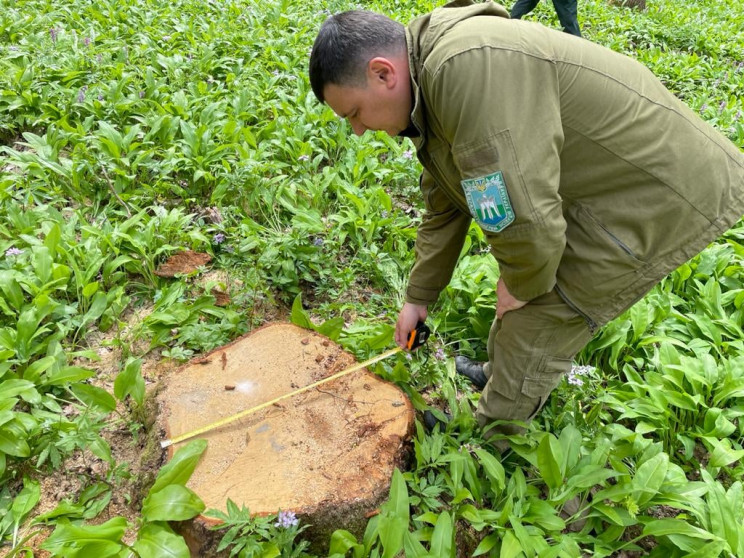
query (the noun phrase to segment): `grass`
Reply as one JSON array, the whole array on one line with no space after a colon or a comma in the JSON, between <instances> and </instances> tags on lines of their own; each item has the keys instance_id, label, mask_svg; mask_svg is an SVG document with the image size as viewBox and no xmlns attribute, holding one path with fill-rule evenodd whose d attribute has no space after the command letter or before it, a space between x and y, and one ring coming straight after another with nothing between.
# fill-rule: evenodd
<instances>
[{"instance_id":1,"label":"grass","mask_svg":"<svg viewBox=\"0 0 744 558\"><path fill-rule=\"evenodd\" d=\"M415 229L422 208L410 143L372 134L358 138L311 94L306 73L308 50L326 14L356 6L339 0L302 2L105 0L3 0L0 17L0 537L9 556L53 555L150 556L187 556L183 541L167 524L201 512L199 497L183 486L204 447L195 442L130 497L135 516L103 518L111 503L136 484L131 463L117 462L106 432L127 422L135 435L144 430L146 361L180 361L223 344L258 325L279 307L298 323L316 322L362 359L391 346L394 322L412 261ZM328 542L331 554L361 556L487 555L496 556L744 556L743 436L744 392L744 228L741 224L667 278L631 310L604 328L578 357L588 372L561 385L527 433L512 440L513 450L500 457L481 437L472 415L478 396L453 375L451 357L458 351L481 358L494 309L497 269L476 226L472 228L454 279L431 312L431 357L380 363L375 371L403 387L419 410L431 404L454 413L453 428L441 434L415 433L413 467L393 477L390 497L361 538L340 529ZM584 37L639 59L695 111L744 149L744 26L737 2L654 0L643 13L592 0L579 3ZM249 511L230 505L223 547L246 556L311 556L301 539L304 525L250 517ZM85 452L105 464L96 472L77 475L80 487L51 512L39 513L42 480L61 472L67 459ZM201 281L203 271L169 280L154 274L167 257L184 249L209 253L220 277ZM363 6L406 20L435 6L431 2L374 1ZM100 348L120 351L114 385L107 384L99 368ZM530 17L557 27L552 6L543 1ZM230 304L217 306L213 288L230 291ZM560 513L576 497L582 506L575 514ZM42 552L31 536L47 526Z\"/></svg>"}]
</instances>

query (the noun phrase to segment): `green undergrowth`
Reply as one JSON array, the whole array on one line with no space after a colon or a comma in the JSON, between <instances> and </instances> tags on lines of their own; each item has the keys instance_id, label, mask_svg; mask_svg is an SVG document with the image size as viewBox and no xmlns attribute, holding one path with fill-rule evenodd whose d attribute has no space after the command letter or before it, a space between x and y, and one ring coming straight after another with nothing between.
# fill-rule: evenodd
<instances>
[{"instance_id":1,"label":"green undergrowth","mask_svg":"<svg viewBox=\"0 0 744 558\"><path fill-rule=\"evenodd\" d=\"M361 6L344 1L157 0L0 0L0 540L8 556L34 556L42 548L55 556L188 556L185 543L168 525L203 512L201 500L184 486L204 447L199 441L187 446L162 470L131 518L103 516L134 465L117 461L106 435L113 425L128 424L135 440L144 427L145 360L182 361L235 339L279 312L334 339L362 359L392 347L394 323L412 263L416 226L422 209L412 144L369 133L360 139L312 96L306 73L308 53L318 27L329 13ZM430 314L433 339L409 360L401 355L376 365L375 372L401 386L419 411L431 405L454 415L445 432L426 433L417 422L411 468L394 473L389 498L362 534L338 530L327 543L332 556L498 556L502 557L659 556L744 556L743 434L744 394L744 228L741 224L668 277L632 309L602 329L577 360L581 366L559 386L539 418L501 454L474 424L477 395L455 375L451 357L458 352L481 358L494 312L497 268L477 227L472 227L455 276ZM645 13L589 0L578 4L584 37L639 59L695 111L744 149L744 23L738 1L649 0ZM238 556L315 556L302 541L303 520L283 512L261 519L231 501L226 512L208 511L224 521L222 549ZM41 514L41 480L63 470L67 459L84 451L105 466L79 478L80 488ZM168 257L186 249L211 255L210 264L170 279L155 273ZM362 5L407 20L436 6L430 2L375 1ZM119 351L120 361L111 386L96 368L101 348ZM553 6L543 1L529 18L557 27ZM230 294L226 305L215 298L215 289Z\"/></svg>"}]
</instances>

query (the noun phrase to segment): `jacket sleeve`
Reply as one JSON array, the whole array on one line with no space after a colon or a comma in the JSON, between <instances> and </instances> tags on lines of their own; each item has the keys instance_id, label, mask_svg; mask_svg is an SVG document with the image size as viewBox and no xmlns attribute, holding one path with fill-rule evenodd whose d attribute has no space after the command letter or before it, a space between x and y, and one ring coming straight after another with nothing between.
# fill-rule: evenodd
<instances>
[{"instance_id":1,"label":"jacket sleeve","mask_svg":"<svg viewBox=\"0 0 744 558\"><path fill-rule=\"evenodd\" d=\"M425 169L421 176L421 188L425 204L425 212L417 232L415 252L416 260L410 275L406 296L406 301L414 304L427 305L434 303L442 290L449 282L458 259L472 218L455 207L446 195L438 186L430 174Z\"/></svg>"},{"instance_id":2,"label":"jacket sleeve","mask_svg":"<svg viewBox=\"0 0 744 558\"><path fill-rule=\"evenodd\" d=\"M565 247L565 222L562 211L562 202L558 191L560 179L560 156L563 140L557 70L551 61L531 56L512 50L481 46L453 54L421 74L430 124L448 142L461 182L501 173L515 219L499 232L486 232L492 253L498 261L501 275L510 293L518 299L528 301L549 291L555 286L557 269Z\"/></svg>"}]
</instances>

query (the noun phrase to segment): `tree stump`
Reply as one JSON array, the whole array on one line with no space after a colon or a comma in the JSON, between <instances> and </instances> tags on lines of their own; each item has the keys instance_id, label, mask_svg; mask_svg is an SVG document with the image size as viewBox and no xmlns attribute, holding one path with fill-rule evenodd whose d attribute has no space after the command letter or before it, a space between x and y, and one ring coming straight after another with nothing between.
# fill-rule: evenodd
<instances>
[{"instance_id":1,"label":"tree stump","mask_svg":"<svg viewBox=\"0 0 744 558\"><path fill-rule=\"evenodd\" d=\"M187 486L196 492L209 508L225 511L227 498L250 509L252 515L268 515L281 510L294 512L309 528L302 534L320 548L335 529L345 528L361 536L369 514L387 497L393 469L404 465L415 414L409 401L400 389L363 368L200 436L209 444ZM257 330L186 365L166 378L158 396L161 426L169 439L255 406L339 372L356 363L354 357L326 337L290 324L274 324ZM214 556L215 541L222 537L206 529L217 520L201 516L179 526L195 556ZM178 445L167 448L170 459Z\"/></svg>"}]
</instances>

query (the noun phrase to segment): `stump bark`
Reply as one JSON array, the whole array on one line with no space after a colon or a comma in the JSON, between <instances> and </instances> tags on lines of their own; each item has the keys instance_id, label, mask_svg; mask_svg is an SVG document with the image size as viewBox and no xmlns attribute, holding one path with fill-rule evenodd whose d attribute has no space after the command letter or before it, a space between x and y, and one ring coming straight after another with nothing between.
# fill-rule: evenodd
<instances>
[{"instance_id":1,"label":"stump bark","mask_svg":"<svg viewBox=\"0 0 744 558\"><path fill-rule=\"evenodd\" d=\"M201 436L209 444L187 486L203 499L207 507L226 511L226 499L248 507L253 515L268 515L281 510L295 512L303 523L311 526L302 534L321 549L334 529L343 528L361 536L369 514L387 497L393 468L404 466L415 414L409 401L400 389L363 368ZM165 385L158 395L161 423L167 438L172 438L301 388L355 364L355 358L326 337L290 324L276 324L265 327L186 365L164 380ZM200 516L193 521L179 524L194 556L213 556L217 536L206 528L216 520ZM167 448L169 460L179 446Z\"/></svg>"}]
</instances>

